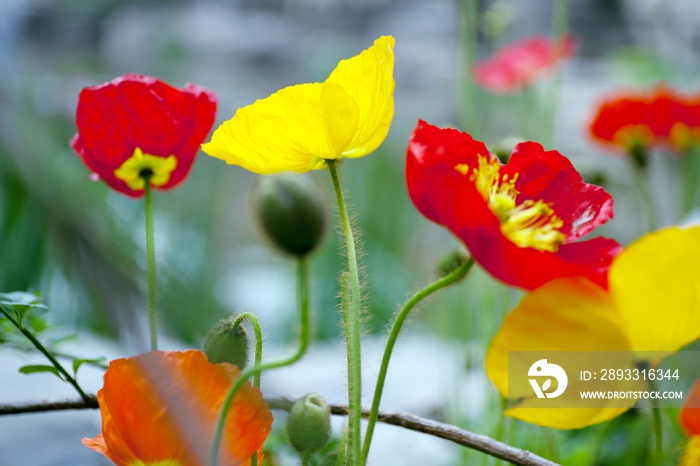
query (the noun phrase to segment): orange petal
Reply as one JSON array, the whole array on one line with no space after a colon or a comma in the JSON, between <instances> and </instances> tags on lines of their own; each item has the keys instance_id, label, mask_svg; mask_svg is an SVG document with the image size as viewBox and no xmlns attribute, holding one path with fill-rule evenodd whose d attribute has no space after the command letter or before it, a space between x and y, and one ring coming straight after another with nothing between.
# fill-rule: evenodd
<instances>
[{"instance_id":1,"label":"orange petal","mask_svg":"<svg viewBox=\"0 0 700 466\"><path fill-rule=\"evenodd\" d=\"M696 436L700 435L700 378L694 384L688 397L679 413L680 423L689 434Z\"/></svg>"},{"instance_id":2,"label":"orange petal","mask_svg":"<svg viewBox=\"0 0 700 466\"><path fill-rule=\"evenodd\" d=\"M132 358L112 361L106 374L104 388L98 393L103 419L103 441L106 455L119 466L126 466L139 462L147 464L169 461L176 461L183 466L203 466L207 464L214 428L222 400L240 373L236 367L226 364L211 364L201 351L190 350L183 352L151 352ZM271 428L272 416L259 391L246 382L234 401L225 429L221 457L225 464L246 462L265 440ZM96 450L98 440L94 439L85 445Z\"/></svg>"}]
</instances>

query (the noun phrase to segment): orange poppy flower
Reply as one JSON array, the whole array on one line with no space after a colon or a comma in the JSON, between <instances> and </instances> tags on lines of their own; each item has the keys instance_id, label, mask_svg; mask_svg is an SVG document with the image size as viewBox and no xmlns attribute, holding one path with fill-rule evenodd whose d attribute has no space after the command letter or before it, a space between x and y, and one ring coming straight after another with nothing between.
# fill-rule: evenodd
<instances>
[{"instance_id":1,"label":"orange poppy flower","mask_svg":"<svg viewBox=\"0 0 700 466\"><path fill-rule=\"evenodd\" d=\"M226 363L212 365L201 351L189 350L182 352L170 352L154 351L130 358L112 361L104 377L104 387L97 393L102 417L102 434L92 439L84 438L82 443L93 450L105 455L118 466L207 466L214 430L221 405L232 384L240 374L239 368ZM232 405L224 431L220 459L222 465L248 465L252 455L261 448L271 429L272 415L259 390L246 383L239 392Z\"/></svg>"},{"instance_id":2,"label":"orange poppy flower","mask_svg":"<svg viewBox=\"0 0 700 466\"><path fill-rule=\"evenodd\" d=\"M695 383L679 414L680 423L686 432L691 436L687 444L683 455L680 462L680 466L695 466L700 465L700 406L700 378Z\"/></svg>"}]
</instances>

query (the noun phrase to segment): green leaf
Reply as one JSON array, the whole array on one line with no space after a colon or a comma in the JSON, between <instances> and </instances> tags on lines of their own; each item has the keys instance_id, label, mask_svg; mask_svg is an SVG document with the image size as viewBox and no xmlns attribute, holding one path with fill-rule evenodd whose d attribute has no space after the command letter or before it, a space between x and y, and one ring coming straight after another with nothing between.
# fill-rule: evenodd
<instances>
[{"instance_id":1,"label":"green leaf","mask_svg":"<svg viewBox=\"0 0 700 466\"><path fill-rule=\"evenodd\" d=\"M63 376L60 373L54 366L44 365L28 365L20 368L19 372L24 374L43 373L49 372L54 374L62 380L64 380Z\"/></svg>"},{"instance_id":2,"label":"green leaf","mask_svg":"<svg viewBox=\"0 0 700 466\"><path fill-rule=\"evenodd\" d=\"M81 365L85 363L99 365L107 360L104 356L99 358L89 359L77 359L73 360L72 365L74 374L77 378L77 372Z\"/></svg>"},{"instance_id":3,"label":"green leaf","mask_svg":"<svg viewBox=\"0 0 700 466\"><path fill-rule=\"evenodd\" d=\"M65 335L60 337L52 338L51 338L47 341L48 345L49 345L53 347L65 342L70 341L77 342L78 338L78 334L68 334L70 335Z\"/></svg>"},{"instance_id":4,"label":"green leaf","mask_svg":"<svg viewBox=\"0 0 700 466\"><path fill-rule=\"evenodd\" d=\"M24 315L33 310L46 311L47 307L40 302L40 298L35 294L27 292L11 292L9 293L0 293L0 305L12 308L16 314L19 322L21 326Z\"/></svg>"}]
</instances>

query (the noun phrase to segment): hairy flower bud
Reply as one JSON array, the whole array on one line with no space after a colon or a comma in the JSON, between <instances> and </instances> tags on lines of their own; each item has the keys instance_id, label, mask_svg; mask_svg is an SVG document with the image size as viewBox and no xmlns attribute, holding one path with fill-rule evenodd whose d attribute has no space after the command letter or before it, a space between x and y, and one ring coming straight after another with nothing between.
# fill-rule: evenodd
<instances>
[{"instance_id":1,"label":"hairy flower bud","mask_svg":"<svg viewBox=\"0 0 700 466\"><path fill-rule=\"evenodd\" d=\"M462 252L458 251L454 251L449 253L442 257L438 263L438 273L440 277L445 276L455 271L466 262L470 258Z\"/></svg>"},{"instance_id":2,"label":"hairy flower bud","mask_svg":"<svg viewBox=\"0 0 700 466\"><path fill-rule=\"evenodd\" d=\"M246 366L248 359L248 336L246 331L241 323L234 328L236 316L232 316L218 322L207 334L204 340L203 350L208 359L211 363L219 363L226 362L236 365L242 371Z\"/></svg>"},{"instance_id":3,"label":"hairy flower bud","mask_svg":"<svg viewBox=\"0 0 700 466\"><path fill-rule=\"evenodd\" d=\"M302 457L306 457L320 450L328 441L331 433L330 418L330 409L322 398L312 394L305 397L297 401L294 405L289 415L287 422L287 434L291 445Z\"/></svg>"},{"instance_id":4,"label":"hairy flower bud","mask_svg":"<svg viewBox=\"0 0 700 466\"><path fill-rule=\"evenodd\" d=\"M252 197L255 212L263 231L275 245L283 251L295 256L304 256L313 251L320 242L325 232L327 221L327 206L322 194L311 178L306 175L299 175L281 174L283 175L261 177L254 187Z\"/></svg>"}]
</instances>

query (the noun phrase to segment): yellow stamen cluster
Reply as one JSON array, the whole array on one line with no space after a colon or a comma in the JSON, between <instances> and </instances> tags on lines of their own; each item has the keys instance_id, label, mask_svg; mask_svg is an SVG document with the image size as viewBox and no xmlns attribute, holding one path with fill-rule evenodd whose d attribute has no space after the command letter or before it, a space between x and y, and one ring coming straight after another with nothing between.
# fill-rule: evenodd
<instances>
[{"instance_id":1,"label":"yellow stamen cluster","mask_svg":"<svg viewBox=\"0 0 700 466\"><path fill-rule=\"evenodd\" d=\"M646 125L641 124L639 125L627 125L616 131L612 138L614 143L629 149L635 147L635 146L646 147L650 145L654 142L654 132Z\"/></svg>"},{"instance_id":2,"label":"yellow stamen cluster","mask_svg":"<svg viewBox=\"0 0 700 466\"><path fill-rule=\"evenodd\" d=\"M690 127L684 123L680 122L677 122L672 125L669 137L672 145L679 150L688 150L700 144L700 128L696 127Z\"/></svg>"},{"instance_id":3,"label":"yellow stamen cluster","mask_svg":"<svg viewBox=\"0 0 700 466\"><path fill-rule=\"evenodd\" d=\"M683 455L679 463L679 466L696 466L700 465L700 436L695 436L690 438L686 447Z\"/></svg>"},{"instance_id":4,"label":"yellow stamen cluster","mask_svg":"<svg viewBox=\"0 0 700 466\"><path fill-rule=\"evenodd\" d=\"M489 208L499 220L501 231L507 238L520 247L528 247L543 251L556 252L559 246L565 243L565 236L559 230L563 225L563 221L555 215L552 208L546 203L541 200L536 201L528 200L518 204L517 199L518 192L515 186L518 176L517 172L511 179L508 174L500 175L500 164L497 159L492 159L478 155L478 167L472 169L471 174L467 164L458 164L455 169L465 175L469 175L469 181L474 183L477 190L483 197Z\"/></svg>"},{"instance_id":5,"label":"yellow stamen cluster","mask_svg":"<svg viewBox=\"0 0 700 466\"><path fill-rule=\"evenodd\" d=\"M162 157L144 153L138 146L134 151L133 155L122 164L119 168L114 171L114 175L118 178L126 182L129 188L133 190L143 190L145 187L143 172L148 170L150 184L157 187L165 185L170 180L170 176L177 165L177 158L173 155L166 157Z\"/></svg>"}]
</instances>

